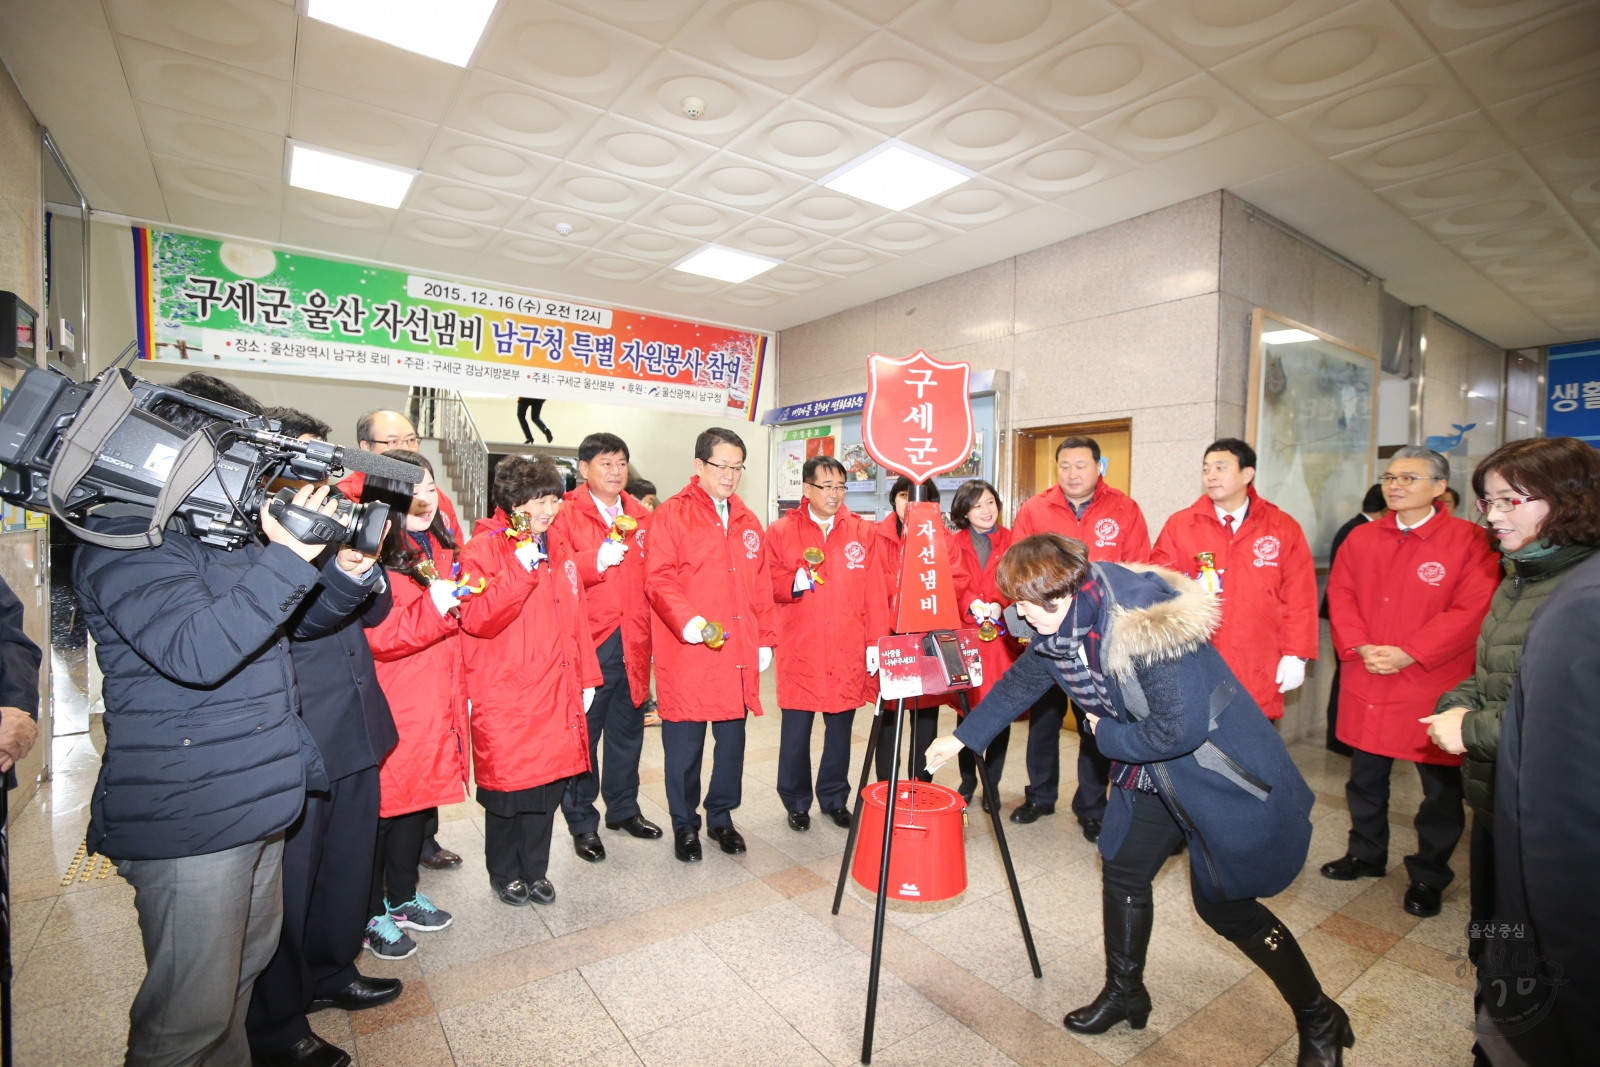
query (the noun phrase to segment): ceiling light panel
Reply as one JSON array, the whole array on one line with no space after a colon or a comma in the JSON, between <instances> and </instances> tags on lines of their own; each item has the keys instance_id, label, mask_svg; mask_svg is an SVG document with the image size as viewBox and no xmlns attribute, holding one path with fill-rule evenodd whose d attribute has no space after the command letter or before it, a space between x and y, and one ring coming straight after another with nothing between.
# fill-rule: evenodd
<instances>
[{"instance_id":1,"label":"ceiling light panel","mask_svg":"<svg viewBox=\"0 0 1600 1067\"><path fill-rule=\"evenodd\" d=\"M404 200L418 171L313 147L290 140L289 184L295 187L388 208L398 208Z\"/></svg>"},{"instance_id":2,"label":"ceiling light panel","mask_svg":"<svg viewBox=\"0 0 1600 1067\"><path fill-rule=\"evenodd\" d=\"M894 211L900 211L962 184L977 175L972 171L897 140L890 140L818 181L823 186Z\"/></svg>"},{"instance_id":3,"label":"ceiling light panel","mask_svg":"<svg viewBox=\"0 0 1600 1067\"><path fill-rule=\"evenodd\" d=\"M779 265L783 261L715 244L708 244L673 265L673 269L686 273L712 278L731 283L739 283L759 275Z\"/></svg>"},{"instance_id":4,"label":"ceiling light panel","mask_svg":"<svg viewBox=\"0 0 1600 1067\"><path fill-rule=\"evenodd\" d=\"M393 45L401 49L463 67L468 66L495 6L497 0L306 0L305 11L308 17Z\"/></svg>"}]
</instances>

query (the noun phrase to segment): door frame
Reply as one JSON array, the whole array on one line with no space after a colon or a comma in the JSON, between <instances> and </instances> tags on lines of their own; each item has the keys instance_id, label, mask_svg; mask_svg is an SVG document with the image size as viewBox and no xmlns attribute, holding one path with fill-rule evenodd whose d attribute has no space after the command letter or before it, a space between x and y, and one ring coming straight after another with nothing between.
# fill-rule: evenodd
<instances>
[{"instance_id":1,"label":"door frame","mask_svg":"<svg viewBox=\"0 0 1600 1067\"><path fill-rule=\"evenodd\" d=\"M1050 437L1085 436L1115 432L1127 432L1132 439L1132 417L1021 428L1017 429L1013 436L1013 469L1009 494L1013 521L1024 500L1024 490L1030 496L1036 473L1034 440ZM1130 478L1131 474L1131 452L1130 448Z\"/></svg>"}]
</instances>

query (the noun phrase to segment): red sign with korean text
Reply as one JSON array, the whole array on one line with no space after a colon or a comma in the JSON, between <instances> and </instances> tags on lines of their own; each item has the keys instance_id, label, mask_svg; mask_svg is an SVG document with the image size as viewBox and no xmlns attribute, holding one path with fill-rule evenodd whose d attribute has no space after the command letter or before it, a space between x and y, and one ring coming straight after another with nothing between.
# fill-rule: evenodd
<instances>
[{"instance_id":1,"label":"red sign with korean text","mask_svg":"<svg viewBox=\"0 0 1600 1067\"><path fill-rule=\"evenodd\" d=\"M975 630L969 628L954 631L971 680L965 684L951 685L947 683L937 656L928 654L923 645L925 637L920 634L884 637L878 641L880 669L879 677L880 693L884 701L912 698L981 687L984 682L979 639Z\"/></svg>"},{"instance_id":2,"label":"red sign with korean text","mask_svg":"<svg viewBox=\"0 0 1600 1067\"><path fill-rule=\"evenodd\" d=\"M967 363L940 363L920 350L901 360L875 354L869 356L868 381L863 420L863 437L867 450L882 466L907 476L915 483L923 483L966 462L973 443L973 421L968 394L970 367Z\"/></svg>"},{"instance_id":3,"label":"red sign with korean text","mask_svg":"<svg viewBox=\"0 0 1600 1067\"><path fill-rule=\"evenodd\" d=\"M948 538L938 504L928 501L909 504L904 518L905 532L902 553L896 632L903 634L956 629L959 625L949 558Z\"/></svg>"}]
</instances>

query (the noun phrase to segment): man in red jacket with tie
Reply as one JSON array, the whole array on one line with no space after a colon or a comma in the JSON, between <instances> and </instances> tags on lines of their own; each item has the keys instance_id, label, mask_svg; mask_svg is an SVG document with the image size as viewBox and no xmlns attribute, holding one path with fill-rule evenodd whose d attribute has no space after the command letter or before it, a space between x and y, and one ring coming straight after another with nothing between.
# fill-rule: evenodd
<instances>
[{"instance_id":1,"label":"man in red jacket with tie","mask_svg":"<svg viewBox=\"0 0 1600 1067\"><path fill-rule=\"evenodd\" d=\"M647 540L645 592L652 609L652 636L663 747L665 785L674 831L675 856L686 863L703 858L699 839L702 759L708 722L715 740L711 781L705 795L706 832L728 854L745 852L746 844L731 822L731 811L740 805L747 713L762 714L758 674L769 666L777 638L772 590L760 521L736 494L747 454L741 438L731 430L713 426L695 440L694 479L652 513Z\"/></svg>"},{"instance_id":2,"label":"man in red jacket with tie","mask_svg":"<svg viewBox=\"0 0 1600 1067\"><path fill-rule=\"evenodd\" d=\"M1448 862L1466 824L1460 760L1432 743L1420 718L1432 715L1438 698L1473 672L1477 634L1501 576L1498 561L1481 528L1449 514L1439 502L1447 486L1448 464L1442 455L1417 445L1398 449L1381 480L1390 514L1351 532L1338 555L1329 578L1327 594L1334 649L1347 668L1342 674L1337 734L1353 751L1346 793L1351 822L1347 854L1322 866L1321 874L1336 881L1384 875L1388 856L1388 806L1391 766L1396 758L1416 764L1425 794L1415 819L1419 850L1405 860L1411 883L1403 899L1406 912L1423 918L1439 913L1442 891L1454 877Z\"/></svg>"},{"instance_id":3,"label":"man in red jacket with tie","mask_svg":"<svg viewBox=\"0 0 1600 1067\"><path fill-rule=\"evenodd\" d=\"M1203 457L1203 494L1194 505L1170 517L1155 545L1152 561L1194 578L1222 595L1223 622L1211 641L1270 720L1283 716L1283 694L1304 684L1306 660L1317 658L1319 641L1315 568L1309 544L1297 521L1254 492L1256 451L1240 439L1224 438L1207 447Z\"/></svg>"},{"instance_id":4,"label":"man in red jacket with tie","mask_svg":"<svg viewBox=\"0 0 1600 1067\"><path fill-rule=\"evenodd\" d=\"M644 524L650 513L623 489L627 483L630 454L625 441L609 432L586 435L578 449L578 472L585 482L567 493L556 523L573 547L578 572L584 584L590 635L604 679L587 711L591 771L570 779L561 803L577 856L593 863L605 859L606 852L598 833L600 817L594 801L604 797L606 827L646 839L661 838L662 830L642 815L638 804L639 766L644 734L642 706L649 697L650 658L649 608L644 595Z\"/></svg>"},{"instance_id":5,"label":"man in red jacket with tie","mask_svg":"<svg viewBox=\"0 0 1600 1067\"><path fill-rule=\"evenodd\" d=\"M810 741L814 718L822 712L825 739L814 792L824 814L840 827L850 826L848 764L855 711L876 698L876 641L889 632L887 606L880 594L876 571L884 564L872 553L874 525L844 508L847 477L843 465L830 455L808 458L802 470L804 503L775 522L767 532L767 559L777 617L777 689L782 718L777 790L786 808L788 825L795 831L809 830L812 793Z\"/></svg>"},{"instance_id":6,"label":"man in red jacket with tie","mask_svg":"<svg viewBox=\"0 0 1600 1067\"><path fill-rule=\"evenodd\" d=\"M1150 561L1150 537L1141 509L1130 497L1104 482L1100 470L1101 448L1093 438L1073 436L1059 442L1056 453L1058 485L1027 500L1020 508L1012 530L1012 544L1040 532L1054 532L1086 543L1091 562L1146 562ZM1010 814L1013 822L1030 823L1055 811L1060 775L1059 737L1067 705L1066 694L1057 686L1031 708L1026 757L1029 779L1024 802ZM1097 841L1107 802L1109 761L1101 756L1092 735L1079 720L1078 786L1071 805L1087 840Z\"/></svg>"}]
</instances>

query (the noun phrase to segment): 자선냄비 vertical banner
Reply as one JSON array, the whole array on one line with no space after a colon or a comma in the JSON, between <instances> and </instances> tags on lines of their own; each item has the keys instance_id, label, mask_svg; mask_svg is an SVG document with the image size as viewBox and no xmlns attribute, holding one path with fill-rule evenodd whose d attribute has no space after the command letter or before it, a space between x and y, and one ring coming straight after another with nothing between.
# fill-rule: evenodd
<instances>
[{"instance_id":1,"label":"\uc790\uc120\ub0c4\ube44 vertical banner","mask_svg":"<svg viewBox=\"0 0 1600 1067\"><path fill-rule=\"evenodd\" d=\"M753 419L766 335L633 313L235 242L136 227L134 236L140 357L144 359L259 371L624 405Z\"/></svg>"}]
</instances>

